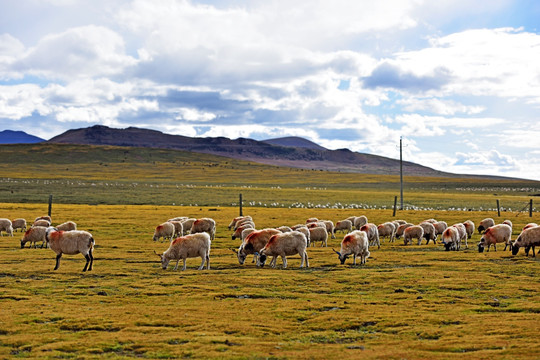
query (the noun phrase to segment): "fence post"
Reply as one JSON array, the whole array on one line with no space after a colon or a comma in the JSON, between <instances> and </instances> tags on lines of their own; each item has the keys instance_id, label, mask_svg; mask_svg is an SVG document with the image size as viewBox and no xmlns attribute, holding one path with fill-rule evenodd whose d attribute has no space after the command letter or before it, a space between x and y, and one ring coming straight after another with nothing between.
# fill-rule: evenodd
<instances>
[{"instance_id":1,"label":"fence post","mask_svg":"<svg viewBox=\"0 0 540 360\"><path fill-rule=\"evenodd\" d=\"M48 210L48 216L51 217L52 211L52 203L53 195L51 194L49 195Z\"/></svg>"},{"instance_id":2,"label":"fence post","mask_svg":"<svg viewBox=\"0 0 540 360\"><path fill-rule=\"evenodd\" d=\"M500 214L500 202L498 198L496 201L497 205L498 217L502 216Z\"/></svg>"},{"instance_id":3,"label":"fence post","mask_svg":"<svg viewBox=\"0 0 540 360\"><path fill-rule=\"evenodd\" d=\"M395 196L394 201L393 213L393 217L395 217L396 213L397 203L397 196Z\"/></svg>"},{"instance_id":4,"label":"fence post","mask_svg":"<svg viewBox=\"0 0 540 360\"><path fill-rule=\"evenodd\" d=\"M243 206L242 194L240 192L239 197L239 216L243 216L243 210L242 206Z\"/></svg>"},{"instance_id":5,"label":"fence post","mask_svg":"<svg viewBox=\"0 0 540 360\"><path fill-rule=\"evenodd\" d=\"M530 199L529 208L529 216L531 217L533 216L532 212L533 214L533 199Z\"/></svg>"}]
</instances>

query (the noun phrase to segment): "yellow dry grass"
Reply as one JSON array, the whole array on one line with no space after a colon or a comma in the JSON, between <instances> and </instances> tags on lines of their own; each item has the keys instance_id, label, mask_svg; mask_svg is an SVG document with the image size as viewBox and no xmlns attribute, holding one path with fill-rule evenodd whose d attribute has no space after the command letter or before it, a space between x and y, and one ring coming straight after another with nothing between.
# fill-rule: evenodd
<instances>
[{"instance_id":1,"label":"yellow dry grass","mask_svg":"<svg viewBox=\"0 0 540 360\"><path fill-rule=\"evenodd\" d=\"M239 210L227 207L132 206L110 205L55 205L53 209L53 223L74 220L79 228L91 231L96 240L94 271L82 274L85 259L80 255L63 257L59 270L53 272L55 254L49 249L19 249L20 236L0 238L0 358L132 358L332 359L341 358L393 359L537 359L540 351L536 335L540 321L539 261L520 253L515 257L501 250L480 254L476 251L477 233L469 242L469 249L458 252L444 252L440 245L403 246L401 242L383 243L381 249L373 249L365 266L340 265L330 248L308 248L311 268L300 271L298 255L289 259L289 269L276 268L257 268L248 261L241 267L229 248L239 246L226 226ZM162 270L153 251L163 252L168 244L152 242L153 227L167 219L179 215L214 218L218 224L217 236L211 250L211 270L196 271L201 259L189 259L187 271ZM252 215L258 227L293 225L313 216L336 221L350 216L364 214L375 224L391 219L391 210L274 209L244 208L244 213ZM432 217L452 223L470 218L477 223L483 218L495 214L486 212L444 212L408 211L398 213L398 217L414 222ZM47 212L46 205L1 203L2 217L32 219ZM514 223L514 239L524 224L530 221L540 222L539 214L532 218L505 213ZM337 248L343 235L328 245Z\"/></svg>"}]
</instances>

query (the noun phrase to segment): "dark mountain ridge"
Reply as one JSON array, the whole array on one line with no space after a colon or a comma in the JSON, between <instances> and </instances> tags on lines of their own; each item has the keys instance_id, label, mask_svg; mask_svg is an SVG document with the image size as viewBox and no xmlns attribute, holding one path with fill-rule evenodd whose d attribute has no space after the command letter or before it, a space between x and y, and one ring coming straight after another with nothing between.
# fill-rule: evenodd
<instances>
[{"instance_id":1,"label":"dark mountain ridge","mask_svg":"<svg viewBox=\"0 0 540 360\"><path fill-rule=\"evenodd\" d=\"M20 144L37 143L45 141L44 139L26 133L22 131L3 130L5 131L0 131L0 144Z\"/></svg>"},{"instance_id":2,"label":"dark mountain ridge","mask_svg":"<svg viewBox=\"0 0 540 360\"><path fill-rule=\"evenodd\" d=\"M111 128L99 124L91 127L71 130L52 138L47 142L54 143L147 147L182 150L201 153L213 154L232 158L257 162L266 164L308 169L364 173L397 175L400 171L399 160L376 155L354 152L347 149L329 150L302 138L285 138L260 141L245 138L231 139L223 137L207 138L200 138L166 134L159 131L132 127L123 129ZM403 164L404 174L420 176L443 176L448 177L463 176L439 171L404 160ZM290 146L274 145L275 144L290 144Z\"/></svg>"}]
</instances>

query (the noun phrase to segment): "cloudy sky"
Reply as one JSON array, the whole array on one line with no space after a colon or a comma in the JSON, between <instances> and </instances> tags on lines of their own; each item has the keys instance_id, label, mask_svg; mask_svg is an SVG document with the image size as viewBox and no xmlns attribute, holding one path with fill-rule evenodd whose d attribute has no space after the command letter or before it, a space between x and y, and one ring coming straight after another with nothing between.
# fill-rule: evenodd
<instances>
[{"instance_id":1,"label":"cloudy sky","mask_svg":"<svg viewBox=\"0 0 540 360\"><path fill-rule=\"evenodd\" d=\"M536 0L388 0L366 1L334 0L116 0L0 0L0 129L20 130L47 139L70 129L101 124L118 128L133 126L190 136L264 139L291 135L304 137L330 149L343 148L399 159L399 138L403 137L405 159L449 172L500 175L540 180L540 2Z\"/></svg>"}]
</instances>

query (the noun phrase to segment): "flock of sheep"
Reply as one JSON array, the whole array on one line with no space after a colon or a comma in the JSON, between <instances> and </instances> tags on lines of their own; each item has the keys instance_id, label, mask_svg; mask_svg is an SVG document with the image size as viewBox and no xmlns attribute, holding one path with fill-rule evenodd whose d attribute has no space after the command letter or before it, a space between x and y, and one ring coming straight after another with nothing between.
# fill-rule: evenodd
<instances>
[{"instance_id":1,"label":"flock of sheep","mask_svg":"<svg viewBox=\"0 0 540 360\"><path fill-rule=\"evenodd\" d=\"M419 246L424 238L427 244L431 241L436 242L438 235L446 250L460 250L462 241L468 249L467 240L471 238L476 225L470 220L448 226L446 222L433 219L426 220L416 225L402 220L397 220L377 225L369 222L366 216L352 217L339 221L334 225L333 221L314 218L307 219L305 224L257 230L252 216L240 216L233 219L227 228L232 231L232 239L240 238L242 242L238 249L230 249L237 254L240 265L244 264L248 255L253 255L253 261L258 266L263 267L269 257L273 257L269 264L275 268L278 255L282 258L283 268L287 268L287 256L301 255L301 267L309 267L309 259L306 249L318 243L327 247L328 236L335 240L337 231L345 232L340 251L333 250L338 256L342 265L351 255L356 266L356 258L360 256L360 264L364 264L370 255L369 246L376 246L380 249L381 239L387 237L391 243L403 236L405 246L416 239ZM153 239L168 238L171 242L169 248L160 256L163 269L166 269L171 260L176 260L176 271L179 261L183 260L183 271L186 267L186 259L192 257L201 257L202 261L199 270L206 265L209 270L209 256L211 243L215 235L215 221L209 218L195 219L182 217L171 219L156 227ZM488 252L492 244L496 248L496 243L503 243L510 248L515 256L521 247L525 247L527 257L531 247L535 257L535 246L540 246L540 227L534 223L529 223L515 241L511 243L512 223L508 220L496 225L493 219L488 218L481 221L478 227L479 233L483 235L478 245L479 252L483 252L486 245Z\"/></svg>"},{"instance_id":2,"label":"flock of sheep","mask_svg":"<svg viewBox=\"0 0 540 360\"><path fill-rule=\"evenodd\" d=\"M257 230L252 216L240 216L233 219L227 228L233 231L232 239L240 238L242 242L238 249L231 249L237 256L240 264L244 264L248 255L253 255L253 261L258 266L263 267L269 257L273 257L269 264L275 268L278 255L283 259L283 269L287 267L287 256L301 255L301 267L309 267L309 259L306 249L318 243L322 246L327 246L328 238L335 239L338 231L345 233L339 252L333 249L342 265L351 255L356 266L356 258L360 256L360 264L365 264L370 254L369 248L374 246L381 247L381 239L388 238L390 243L402 237L406 246L416 240L419 246L425 238L427 245L431 241L436 244L438 236L446 250L460 250L463 241L468 249L467 240L471 238L476 225L470 220L448 226L446 222L429 219L416 224L409 223L403 220L394 220L377 225L369 222L366 216L352 217L334 223L330 220L308 219L302 224ZM11 237L16 229L21 229L24 234L21 240L21 249L28 242L35 247L41 242L41 247L50 247L56 254L56 264L54 270L58 269L62 254L74 255L80 253L85 257L86 261L83 271L92 271L95 240L89 232L77 230L77 225L71 221L52 227L50 216L37 217L29 229L24 219L0 219L0 236L4 232ZM179 261L183 260L183 270L186 270L186 259L200 257L202 261L199 270L210 267L210 249L216 233L216 221L210 218L199 218L177 217L166 221L155 228L153 240L158 241L162 239L170 241L169 248L161 254L157 254L161 260L162 268L166 269L171 261L176 261L175 271L178 267ZM486 246L488 252L492 244L496 248L496 243L505 243L505 250L509 246L513 255L517 254L520 247L524 247L527 257L531 247L535 258L535 247L540 245L540 226L534 223L527 224L514 242L511 241L512 223L508 220L496 225L493 219L488 218L481 221L477 229L482 236L478 246L479 252L483 252Z\"/></svg>"}]
</instances>

